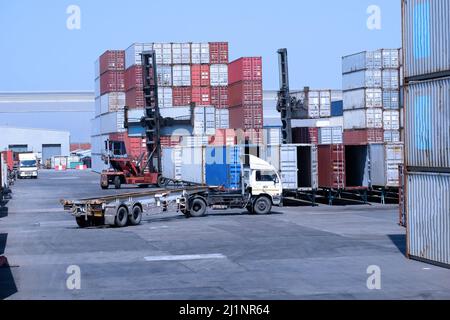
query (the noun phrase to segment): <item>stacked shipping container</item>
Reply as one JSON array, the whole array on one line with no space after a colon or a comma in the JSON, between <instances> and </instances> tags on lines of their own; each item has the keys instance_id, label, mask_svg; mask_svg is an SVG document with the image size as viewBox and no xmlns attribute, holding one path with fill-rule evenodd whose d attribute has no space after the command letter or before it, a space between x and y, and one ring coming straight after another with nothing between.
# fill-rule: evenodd
<instances>
[{"instance_id":1,"label":"stacked shipping container","mask_svg":"<svg viewBox=\"0 0 450 320\"><path fill-rule=\"evenodd\" d=\"M400 138L400 78L401 56L399 49L383 49L371 52L364 52L344 57L342 58L343 86L344 132L343 136L344 148L344 157L347 161L345 167L347 171L345 177L346 188L353 187L399 187L398 166L403 163L403 145Z\"/></svg>"},{"instance_id":2,"label":"stacked shipping container","mask_svg":"<svg viewBox=\"0 0 450 320\"><path fill-rule=\"evenodd\" d=\"M407 252L410 257L450 267L450 129L450 42L448 38L450 27L450 3L446 0L402 0L403 20L403 46L405 61L404 73L405 93L405 144L406 180Z\"/></svg>"},{"instance_id":3,"label":"stacked shipping container","mask_svg":"<svg viewBox=\"0 0 450 320\"><path fill-rule=\"evenodd\" d=\"M231 62L229 66L229 99L230 109L229 113L230 119L230 127L236 129L263 129L263 98L262 75L262 58L258 57L245 57Z\"/></svg>"}]
</instances>

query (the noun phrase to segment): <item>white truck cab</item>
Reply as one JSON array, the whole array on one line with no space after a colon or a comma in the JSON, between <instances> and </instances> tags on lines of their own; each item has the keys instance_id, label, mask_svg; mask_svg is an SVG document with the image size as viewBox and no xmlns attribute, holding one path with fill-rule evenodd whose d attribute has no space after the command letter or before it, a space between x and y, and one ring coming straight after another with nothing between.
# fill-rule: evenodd
<instances>
[{"instance_id":1,"label":"white truck cab","mask_svg":"<svg viewBox=\"0 0 450 320\"><path fill-rule=\"evenodd\" d=\"M37 179L38 177L38 171L37 156L33 153L20 153L19 156L19 171L18 175L19 179L28 178Z\"/></svg>"},{"instance_id":2,"label":"white truck cab","mask_svg":"<svg viewBox=\"0 0 450 320\"><path fill-rule=\"evenodd\" d=\"M244 192L250 192L252 197L256 197L265 195L271 199L273 205L278 206L281 204L283 191L281 179L275 168L267 162L261 159L248 154L247 158L249 163L243 167L243 174L242 179ZM243 158L241 162L245 163Z\"/></svg>"}]
</instances>

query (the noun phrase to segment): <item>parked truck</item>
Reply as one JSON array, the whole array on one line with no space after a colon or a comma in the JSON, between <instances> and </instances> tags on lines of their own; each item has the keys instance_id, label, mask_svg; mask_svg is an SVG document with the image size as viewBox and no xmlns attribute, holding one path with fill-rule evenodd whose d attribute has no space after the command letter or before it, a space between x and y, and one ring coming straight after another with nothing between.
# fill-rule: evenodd
<instances>
[{"instance_id":1,"label":"parked truck","mask_svg":"<svg viewBox=\"0 0 450 320\"><path fill-rule=\"evenodd\" d=\"M18 178L21 179L27 178L36 179L38 178L38 163L36 154L32 153L20 153L19 156L19 167Z\"/></svg>"},{"instance_id":2,"label":"parked truck","mask_svg":"<svg viewBox=\"0 0 450 320\"><path fill-rule=\"evenodd\" d=\"M10 188L10 179L8 171L8 167L4 153L0 153L0 202L1 202L8 197L11 192L9 186Z\"/></svg>"},{"instance_id":3,"label":"parked truck","mask_svg":"<svg viewBox=\"0 0 450 320\"><path fill-rule=\"evenodd\" d=\"M204 216L209 208L217 210L236 209L246 209L252 214L267 214L271 212L273 206L281 206L283 189L280 177L275 168L265 161L250 155L241 156L242 167L241 174L241 189L233 191L226 190L220 187L212 186L196 186L173 189L154 189L149 191L78 200L61 200L61 205L74 216L79 227L83 228L91 226L106 225L121 227L140 224L143 214L166 212L173 206L176 210L188 217L199 217Z\"/></svg>"}]
</instances>

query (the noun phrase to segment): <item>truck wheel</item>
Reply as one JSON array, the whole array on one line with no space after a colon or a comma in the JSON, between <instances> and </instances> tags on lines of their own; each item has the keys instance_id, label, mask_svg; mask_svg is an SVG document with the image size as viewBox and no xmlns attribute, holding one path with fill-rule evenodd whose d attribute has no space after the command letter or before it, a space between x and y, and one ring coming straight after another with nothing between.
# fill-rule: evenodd
<instances>
[{"instance_id":1,"label":"truck wheel","mask_svg":"<svg viewBox=\"0 0 450 320\"><path fill-rule=\"evenodd\" d=\"M114 183L115 189L120 189L121 187L121 181L119 176L116 176L114 179Z\"/></svg>"},{"instance_id":2,"label":"truck wheel","mask_svg":"<svg viewBox=\"0 0 450 320\"><path fill-rule=\"evenodd\" d=\"M115 225L118 227L124 227L127 225L128 219L128 211L126 207L120 207L117 212L115 220Z\"/></svg>"},{"instance_id":3,"label":"truck wheel","mask_svg":"<svg viewBox=\"0 0 450 320\"><path fill-rule=\"evenodd\" d=\"M106 186L102 184L101 185L101 189L106 190L110 187L108 186L110 185Z\"/></svg>"},{"instance_id":4,"label":"truck wheel","mask_svg":"<svg viewBox=\"0 0 450 320\"><path fill-rule=\"evenodd\" d=\"M81 228L85 228L89 227L89 220L85 220L87 219L84 217L76 217L76 221L77 225Z\"/></svg>"},{"instance_id":5,"label":"truck wheel","mask_svg":"<svg viewBox=\"0 0 450 320\"><path fill-rule=\"evenodd\" d=\"M253 211L253 207L250 205L246 207L247 211L251 214L255 213Z\"/></svg>"},{"instance_id":6,"label":"truck wheel","mask_svg":"<svg viewBox=\"0 0 450 320\"><path fill-rule=\"evenodd\" d=\"M258 214L259 215L265 215L271 212L272 206L271 201L266 197L259 197L255 202L253 208L254 213Z\"/></svg>"},{"instance_id":7,"label":"truck wheel","mask_svg":"<svg viewBox=\"0 0 450 320\"><path fill-rule=\"evenodd\" d=\"M190 212L190 215L193 217L201 217L205 215L207 210L207 206L204 200L199 198L193 200Z\"/></svg>"},{"instance_id":8,"label":"truck wheel","mask_svg":"<svg viewBox=\"0 0 450 320\"><path fill-rule=\"evenodd\" d=\"M164 177L160 176L159 176L157 180L157 186L160 188L165 188L167 184L166 179Z\"/></svg>"},{"instance_id":9,"label":"truck wheel","mask_svg":"<svg viewBox=\"0 0 450 320\"><path fill-rule=\"evenodd\" d=\"M132 211L132 213L129 217L129 218L130 225L134 225L132 226L138 225L141 223L142 217L142 210L140 206L135 206Z\"/></svg>"}]
</instances>

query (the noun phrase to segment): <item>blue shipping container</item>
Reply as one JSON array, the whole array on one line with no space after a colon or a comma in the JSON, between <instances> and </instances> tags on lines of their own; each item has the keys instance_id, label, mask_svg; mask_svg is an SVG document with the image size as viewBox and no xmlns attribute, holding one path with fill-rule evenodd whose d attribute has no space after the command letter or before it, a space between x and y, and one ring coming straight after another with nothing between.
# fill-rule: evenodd
<instances>
[{"instance_id":1,"label":"blue shipping container","mask_svg":"<svg viewBox=\"0 0 450 320\"><path fill-rule=\"evenodd\" d=\"M240 160L241 148L236 146L234 147L206 147L206 162L205 166L206 178L206 184L210 186L222 186L226 189L240 189L241 185L240 175L241 177L241 164Z\"/></svg>"},{"instance_id":2,"label":"blue shipping container","mask_svg":"<svg viewBox=\"0 0 450 320\"><path fill-rule=\"evenodd\" d=\"M338 117L343 116L343 101L333 101L331 105L331 116L334 117Z\"/></svg>"}]
</instances>

